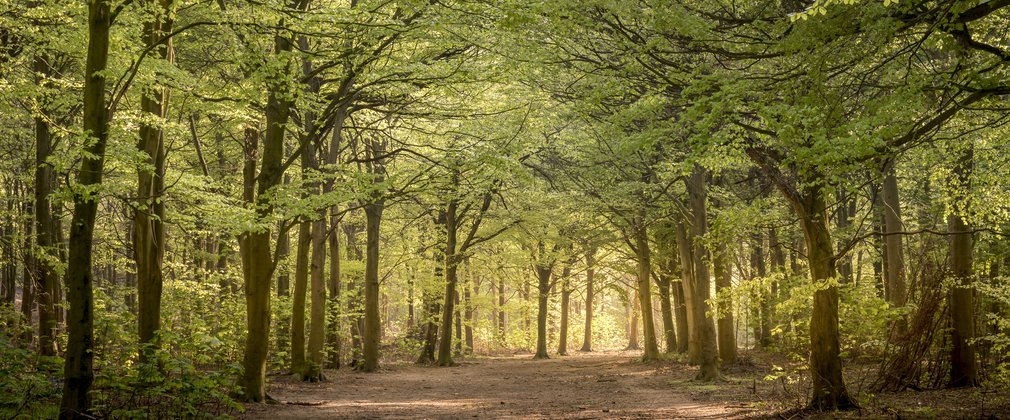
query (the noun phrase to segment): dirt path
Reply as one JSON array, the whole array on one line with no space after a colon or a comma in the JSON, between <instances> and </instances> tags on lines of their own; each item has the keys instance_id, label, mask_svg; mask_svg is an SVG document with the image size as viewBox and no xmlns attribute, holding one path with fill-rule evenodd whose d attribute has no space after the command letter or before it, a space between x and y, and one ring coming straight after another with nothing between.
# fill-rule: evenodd
<instances>
[{"instance_id":1,"label":"dirt path","mask_svg":"<svg viewBox=\"0 0 1010 420\"><path fill-rule=\"evenodd\" d=\"M300 382L293 378L273 378L270 394L284 404L249 406L245 418L292 419L321 418L640 418L734 418L756 413L746 403L720 400L712 385L696 384L689 381L693 370L674 363L645 364L633 362L638 353L626 352L581 353L540 361L531 360L530 355L519 355L509 358L476 359L451 368L418 367L411 365L390 366L375 374L365 374L348 370L326 371L329 382L314 384ZM723 383L718 387L743 388L743 384Z\"/></svg>"}]
</instances>

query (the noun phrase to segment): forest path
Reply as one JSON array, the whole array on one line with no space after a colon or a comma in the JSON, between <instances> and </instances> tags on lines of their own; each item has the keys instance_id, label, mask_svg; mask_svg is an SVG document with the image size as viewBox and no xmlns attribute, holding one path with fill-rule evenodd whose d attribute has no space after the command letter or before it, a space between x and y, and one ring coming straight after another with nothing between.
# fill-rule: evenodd
<instances>
[{"instance_id":1,"label":"forest path","mask_svg":"<svg viewBox=\"0 0 1010 420\"><path fill-rule=\"evenodd\" d=\"M304 383L292 377L274 378L269 394L283 403L278 405L250 405L244 417L272 419L361 418L628 418L740 418L757 412L741 402L723 401L712 393L717 387L688 381L695 370L673 362L646 364L635 361L638 352L574 352L569 356L536 361L528 354L505 357L469 359L455 367L443 368L396 365L386 367L377 373L367 374L344 369L326 372L328 383Z\"/></svg>"}]
</instances>

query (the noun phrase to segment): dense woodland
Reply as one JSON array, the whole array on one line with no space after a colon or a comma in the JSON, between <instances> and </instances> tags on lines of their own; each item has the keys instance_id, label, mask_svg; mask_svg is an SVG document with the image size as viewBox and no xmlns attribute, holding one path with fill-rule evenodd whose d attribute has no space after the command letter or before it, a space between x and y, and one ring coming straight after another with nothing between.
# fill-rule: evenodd
<instances>
[{"instance_id":1,"label":"dense woodland","mask_svg":"<svg viewBox=\"0 0 1010 420\"><path fill-rule=\"evenodd\" d=\"M806 407L821 410L856 408L861 398L846 386L844 365L873 364L872 392L1010 385L1010 126L1010 0L402 0L0 0L0 414L68 418L237 413L242 403L270 401L269 371L322 382L331 368L381 372L383 364L406 359L437 369L471 357L530 350L538 359L611 348L641 348L643 362L672 360L697 366L697 381L719 381L743 352L767 352L794 361L769 372L769 380L807 381Z\"/></svg>"}]
</instances>

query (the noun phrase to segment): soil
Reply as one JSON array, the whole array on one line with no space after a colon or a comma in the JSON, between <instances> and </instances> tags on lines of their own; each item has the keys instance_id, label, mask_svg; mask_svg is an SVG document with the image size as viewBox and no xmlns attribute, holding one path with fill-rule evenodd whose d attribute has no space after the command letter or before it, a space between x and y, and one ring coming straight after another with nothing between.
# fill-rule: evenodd
<instances>
[{"instance_id":1,"label":"soil","mask_svg":"<svg viewBox=\"0 0 1010 420\"><path fill-rule=\"evenodd\" d=\"M716 385L691 381L696 369L674 362L643 363L636 361L640 352L576 352L571 355L544 360L532 360L532 354L466 360L455 367L441 368L399 364L385 367L379 373L367 374L344 369L325 372L328 382L304 383L292 377L274 378L269 394L281 404L248 406L244 417L278 419L348 418L658 418L740 418L760 414L745 397L751 385L738 381L721 382Z\"/></svg>"},{"instance_id":2,"label":"soil","mask_svg":"<svg viewBox=\"0 0 1010 420\"><path fill-rule=\"evenodd\" d=\"M327 382L307 384L292 376L272 377L269 391L279 404L249 404L241 417L250 419L421 418L595 418L728 419L754 418L797 419L897 418L1010 419L1010 394L1003 389L979 388L872 394L866 388L876 373L876 363L853 364L846 368L846 382L862 408L844 412L812 412L801 409L809 399L809 380L791 375L777 375L769 381L774 366L803 365L777 355L754 351L741 352L739 362L721 368L724 380L708 383L691 380L698 371L676 356L663 362L643 363L638 360L642 352L634 351L584 352L543 360L532 360L532 353L465 359L458 366L446 368L418 366L408 362L385 361L380 372L368 374L348 369L326 370Z\"/></svg>"}]
</instances>

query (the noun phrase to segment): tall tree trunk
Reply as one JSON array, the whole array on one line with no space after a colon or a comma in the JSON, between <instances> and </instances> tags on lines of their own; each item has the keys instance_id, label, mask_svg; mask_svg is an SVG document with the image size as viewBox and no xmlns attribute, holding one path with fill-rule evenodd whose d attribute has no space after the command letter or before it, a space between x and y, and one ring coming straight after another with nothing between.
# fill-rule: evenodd
<instances>
[{"instance_id":1,"label":"tall tree trunk","mask_svg":"<svg viewBox=\"0 0 1010 420\"><path fill-rule=\"evenodd\" d=\"M506 328L506 318L505 305L506 301L505 296L505 285L503 277L498 279L497 292L498 299L497 304L498 311L497 326L498 340L504 344Z\"/></svg>"},{"instance_id":2,"label":"tall tree trunk","mask_svg":"<svg viewBox=\"0 0 1010 420\"><path fill-rule=\"evenodd\" d=\"M567 355L568 328L571 290L570 289L570 283L571 269L570 264L566 264L563 270L562 275L561 307L560 322L560 328L558 340L558 354L562 356Z\"/></svg>"},{"instance_id":3,"label":"tall tree trunk","mask_svg":"<svg viewBox=\"0 0 1010 420\"><path fill-rule=\"evenodd\" d=\"M537 337L536 352L533 359L548 359L547 346L547 326L548 306L551 286L550 281L552 270L552 266L542 266L538 264L536 267L536 272L538 279L538 301L537 324Z\"/></svg>"},{"instance_id":4,"label":"tall tree trunk","mask_svg":"<svg viewBox=\"0 0 1010 420\"><path fill-rule=\"evenodd\" d=\"M270 292L275 262L272 255L270 230L258 230L246 234L246 251L244 257L245 288L247 311L247 336L243 362L243 378L244 398L251 402L262 402L266 400L266 365L269 342L270 312ZM293 93L284 82L270 81L266 87L269 93L266 111L266 129L263 139L262 156L260 172L256 179L256 216L260 221L272 218L273 209L270 194L281 182L283 176L284 142L285 130L291 111ZM274 54L282 57L293 51L291 40L280 34L274 36ZM308 0L292 0L292 9L304 10L308 5ZM291 67L290 60L284 67ZM277 26L284 27L283 21Z\"/></svg>"},{"instance_id":5,"label":"tall tree trunk","mask_svg":"<svg viewBox=\"0 0 1010 420\"><path fill-rule=\"evenodd\" d=\"M361 369L366 372L375 372L378 368L379 347L382 333L381 322L379 315L379 244L380 224L384 207L384 200L378 199L365 206L366 222L366 257L364 287L364 304L365 302L363 341L363 363ZM378 179L376 183L381 183L383 179Z\"/></svg>"},{"instance_id":6,"label":"tall tree trunk","mask_svg":"<svg viewBox=\"0 0 1010 420\"><path fill-rule=\"evenodd\" d=\"M756 344L763 349L767 349L771 344L771 335L770 300L768 288L764 284L767 277L767 267L765 257L763 236L760 232L754 235L755 242L752 261L754 269L754 274L759 280L757 291L757 308L759 312L759 324L756 336L757 340Z\"/></svg>"},{"instance_id":7,"label":"tall tree trunk","mask_svg":"<svg viewBox=\"0 0 1010 420\"><path fill-rule=\"evenodd\" d=\"M287 267L282 267L277 274L277 296L281 298L291 297L290 272ZM290 317L284 317L277 324L278 334L277 339L279 348L289 348L290 344L290 339L291 321ZM279 225L278 230L280 233L278 237L277 250L277 260L280 261L287 259L290 253L290 239L289 235L281 230Z\"/></svg>"},{"instance_id":8,"label":"tall tree trunk","mask_svg":"<svg viewBox=\"0 0 1010 420\"><path fill-rule=\"evenodd\" d=\"M312 382L325 380L322 370L325 356L325 339L327 302L326 283L324 279L325 268L327 222L325 212L322 212L317 220L312 222L311 241L312 250L310 267L311 289L311 300L310 327L308 343L309 362L306 369L303 373L303 380L307 380Z\"/></svg>"},{"instance_id":9,"label":"tall tree trunk","mask_svg":"<svg viewBox=\"0 0 1010 420\"><path fill-rule=\"evenodd\" d=\"M688 191L693 219L691 233L691 240L694 259L694 287L691 294L695 297L695 318L697 322L697 335L701 354L700 369L696 379L706 381L716 380L721 377L718 368L718 357L714 319L709 315L712 311L708 304L710 296L710 282L708 253L701 240L708 233L707 208L707 175L705 170L696 164L688 181Z\"/></svg>"},{"instance_id":10,"label":"tall tree trunk","mask_svg":"<svg viewBox=\"0 0 1010 420\"><path fill-rule=\"evenodd\" d=\"M956 282L949 295L951 335L951 363L949 387L971 387L979 384L975 345L972 341L975 335L974 315L973 240L971 229L966 218L970 210L971 179L973 168L973 150L969 145L958 157L954 167L951 182L955 198L951 200L953 208L948 218L950 257L950 271Z\"/></svg>"},{"instance_id":11,"label":"tall tree trunk","mask_svg":"<svg viewBox=\"0 0 1010 420\"><path fill-rule=\"evenodd\" d=\"M424 338L418 359L416 364L430 364L435 363L436 359L435 355L437 342L438 328L437 318L441 314L437 296L434 296L430 289L426 289L423 293L424 317L425 321L424 330ZM444 262L446 253L442 245L436 247L433 275L435 281L443 279L445 266ZM444 213L440 213L437 223L444 224Z\"/></svg>"},{"instance_id":12,"label":"tall tree trunk","mask_svg":"<svg viewBox=\"0 0 1010 420\"><path fill-rule=\"evenodd\" d=\"M165 187L164 179L165 167L164 134L161 128L155 125L141 124L137 147L149 168L141 168L138 172L138 205L134 215L134 251L138 297L138 323L139 341L142 345L141 362L148 360L157 344L156 335L160 327L161 300L163 276L162 271L164 257L165 237L164 227L165 209L161 196ZM146 45L158 45L157 50L159 58L172 63L174 54L171 41L163 37L172 31L171 0L147 0L150 10L156 10L156 16L145 24L143 36ZM153 86L141 97L141 111L161 121L166 117L170 90L163 86Z\"/></svg>"},{"instance_id":13,"label":"tall tree trunk","mask_svg":"<svg viewBox=\"0 0 1010 420\"><path fill-rule=\"evenodd\" d=\"M464 308L464 318L465 322L464 329L466 353L473 354L474 344L473 326L475 317L473 304L472 300L471 289L475 287L479 288L479 281L474 284L472 273L472 268L467 261L467 280L464 286L463 302Z\"/></svg>"},{"instance_id":14,"label":"tall tree trunk","mask_svg":"<svg viewBox=\"0 0 1010 420\"><path fill-rule=\"evenodd\" d=\"M644 349L643 360L648 361L659 360L660 354L657 344L653 314L651 286L651 253L646 224L646 213L644 207L641 207L635 220L634 234L637 269L636 273L638 298L640 302L644 343Z\"/></svg>"},{"instance_id":15,"label":"tall tree trunk","mask_svg":"<svg viewBox=\"0 0 1010 420\"><path fill-rule=\"evenodd\" d=\"M634 293L632 299L629 299L626 313L630 315L627 325L627 331L628 343L624 350L640 350L638 330L639 328L639 311L640 305L639 298L640 294L636 291L630 290L628 291Z\"/></svg>"},{"instance_id":16,"label":"tall tree trunk","mask_svg":"<svg viewBox=\"0 0 1010 420\"><path fill-rule=\"evenodd\" d=\"M661 311L665 345L665 352L672 353L677 350L677 343L676 326L674 322L673 311L671 300L671 281L668 274L659 274L658 288Z\"/></svg>"},{"instance_id":17,"label":"tall tree trunk","mask_svg":"<svg viewBox=\"0 0 1010 420\"><path fill-rule=\"evenodd\" d=\"M584 335L584 339L581 351L588 352L592 352L592 328L593 320L594 294L595 258L594 259L595 248L591 246L587 246L585 255L587 268L586 281L585 318Z\"/></svg>"},{"instance_id":18,"label":"tall tree trunk","mask_svg":"<svg viewBox=\"0 0 1010 420\"><path fill-rule=\"evenodd\" d=\"M25 222L24 229L25 234L20 243L22 251L21 253L23 261L22 281L21 317L24 324L22 325L23 329L19 341L23 348L29 348L33 346L35 341L33 313L37 306L38 285L33 274L35 270L35 260L31 252L27 252L31 247L31 240L34 230L34 222ZM16 276L17 269L13 257L11 261L14 268L11 273ZM27 207L20 210L27 214Z\"/></svg>"},{"instance_id":19,"label":"tall tree trunk","mask_svg":"<svg viewBox=\"0 0 1010 420\"><path fill-rule=\"evenodd\" d=\"M457 240L457 203L456 199L450 199L447 205L444 215L446 233L445 252L445 285L444 302L442 306L442 318L440 335L442 339L439 345L437 361L438 366L450 366L454 364L451 357L452 334L454 303L458 273Z\"/></svg>"},{"instance_id":20,"label":"tall tree trunk","mask_svg":"<svg viewBox=\"0 0 1010 420\"><path fill-rule=\"evenodd\" d=\"M734 324L733 307L731 291L732 285L732 266L729 251L725 244L720 243L713 264L716 283L718 320L717 321L719 357L723 363L731 364L736 362L737 356L737 345Z\"/></svg>"},{"instance_id":21,"label":"tall tree trunk","mask_svg":"<svg viewBox=\"0 0 1010 420\"><path fill-rule=\"evenodd\" d=\"M454 291L455 310L454 314L455 320L455 337L456 337L454 345L454 357L462 357L462 347L463 343L462 330L462 315L460 298L460 294L458 290Z\"/></svg>"},{"instance_id":22,"label":"tall tree trunk","mask_svg":"<svg viewBox=\"0 0 1010 420\"><path fill-rule=\"evenodd\" d=\"M855 215L849 213L849 203L855 201L849 196L844 188L839 188L837 192L838 203L836 207L837 223L837 228L842 231L848 229L851 224L850 217ZM842 284L851 284L853 281L853 269L850 255L847 253L840 258L838 265L838 271L840 276L839 281ZM762 337L762 343L764 343L764 337Z\"/></svg>"},{"instance_id":23,"label":"tall tree trunk","mask_svg":"<svg viewBox=\"0 0 1010 420\"><path fill-rule=\"evenodd\" d=\"M97 213L98 197L89 191L101 184L108 136L109 111L105 99L105 78L109 44L109 36L112 19L109 0L93 0L88 3L88 30L89 34L83 93L83 130L90 139L84 149L87 153L83 156L78 179L79 188L73 196L74 209L70 231L66 284L69 309L67 316L68 332L68 344L65 356L63 393L60 410L60 418L82 418L90 416L91 408L90 388L93 381L93 331L94 327L93 268L92 263L94 227Z\"/></svg>"},{"instance_id":24,"label":"tall tree trunk","mask_svg":"<svg viewBox=\"0 0 1010 420\"><path fill-rule=\"evenodd\" d=\"M675 226L675 236L677 244L678 256L681 262L681 281L674 286L675 298L682 297L683 317L678 311L678 318L684 319L688 335L681 342L686 343L686 350L688 354L688 364L697 365L701 363L701 349L699 339L699 320L697 316L695 289L694 259L692 242L688 236L688 223L685 217L678 217ZM685 344L681 344L682 348Z\"/></svg>"},{"instance_id":25,"label":"tall tree trunk","mask_svg":"<svg viewBox=\"0 0 1010 420\"><path fill-rule=\"evenodd\" d=\"M901 218L901 210L898 184L893 160L885 165L885 173L882 191L882 196L884 220L884 247L888 263L887 286L889 301L892 307L903 307L906 302L906 273L903 252L903 236L899 232L904 230ZM895 337L899 336L905 331L905 322L898 322L895 326Z\"/></svg>"},{"instance_id":26,"label":"tall tree trunk","mask_svg":"<svg viewBox=\"0 0 1010 420\"><path fill-rule=\"evenodd\" d=\"M334 214L329 220L330 229L328 239L330 254L330 268L328 280L330 323L327 340L330 344L328 368L338 369L341 367L341 319L342 313L341 308L340 253L339 238L337 232L339 232L339 218Z\"/></svg>"},{"instance_id":27,"label":"tall tree trunk","mask_svg":"<svg viewBox=\"0 0 1010 420\"><path fill-rule=\"evenodd\" d=\"M686 353L688 349L690 334L688 324L688 311L684 291L683 282L671 280L671 290L674 306L675 318L678 340L676 349L677 353Z\"/></svg>"},{"instance_id":28,"label":"tall tree trunk","mask_svg":"<svg viewBox=\"0 0 1010 420\"><path fill-rule=\"evenodd\" d=\"M292 305L291 344L290 352L291 356L291 370L301 375L305 368L305 355L306 345L305 341L306 323L306 304L309 270L309 256L311 241L311 221L300 221L298 225L298 232L296 244L295 274L294 281Z\"/></svg>"},{"instance_id":29,"label":"tall tree trunk","mask_svg":"<svg viewBox=\"0 0 1010 420\"><path fill-rule=\"evenodd\" d=\"M57 346L56 337L58 329L56 305L56 299L60 288L59 279L55 266L60 263L57 248L55 226L50 197L55 187L55 177L52 166L46 161L52 153L52 133L48 121L51 117L48 107L49 98L42 98L42 114L35 117L35 130L36 146L34 187L35 245L33 255L38 291L37 296L39 319L38 350L41 355L52 356L57 355ZM50 57L40 56L34 59L34 70L36 74L36 83L43 88L50 88L48 78L52 76L54 71L50 64Z\"/></svg>"},{"instance_id":30,"label":"tall tree trunk","mask_svg":"<svg viewBox=\"0 0 1010 420\"><path fill-rule=\"evenodd\" d=\"M794 203L804 233L810 270L813 281L820 286L814 293L813 312L810 323L810 359L813 387L810 407L818 409L848 408L855 406L847 391L842 374L838 326L838 288L824 283L836 276L833 246L827 220L827 209L822 192L819 187L811 185L804 188L803 194Z\"/></svg>"}]
</instances>

